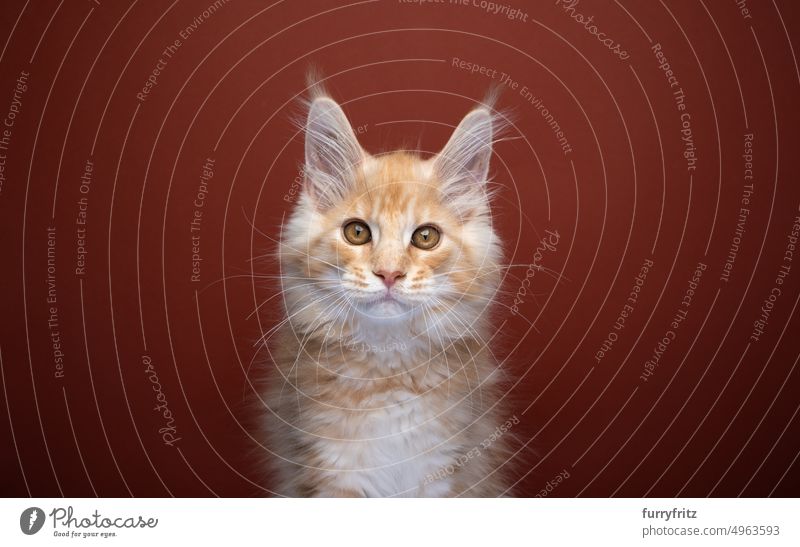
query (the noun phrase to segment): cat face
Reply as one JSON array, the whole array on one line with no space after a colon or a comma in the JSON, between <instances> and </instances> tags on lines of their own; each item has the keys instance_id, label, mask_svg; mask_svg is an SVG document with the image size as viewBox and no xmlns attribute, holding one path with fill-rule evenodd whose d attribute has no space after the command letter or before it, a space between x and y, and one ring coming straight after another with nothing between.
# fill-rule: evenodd
<instances>
[{"instance_id":1,"label":"cat face","mask_svg":"<svg viewBox=\"0 0 800 547\"><path fill-rule=\"evenodd\" d=\"M308 326L332 324L343 332L385 328L408 322L435 321L441 334L462 332L491 301L497 285L500 248L492 226L486 186L494 119L486 109L476 109L465 117L441 153L427 160L402 151L372 157L361 148L340 106L325 96L312 101L305 129L306 140L305 183L299 204L284 229L280 251L288 313L295 313L294 320Z\"/></svg>"}]
</instances>

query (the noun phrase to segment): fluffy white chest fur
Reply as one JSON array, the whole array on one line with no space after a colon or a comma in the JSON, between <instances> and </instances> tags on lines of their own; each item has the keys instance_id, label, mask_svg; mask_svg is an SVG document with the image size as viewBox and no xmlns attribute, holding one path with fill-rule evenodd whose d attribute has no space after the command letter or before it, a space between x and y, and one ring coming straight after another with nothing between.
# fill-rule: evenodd
<instances>
[{"instance_id":1,"label":"fluffy white chest fur","mask_svg":"<svg viewBox=\"0 0 800 547\"><path fill-rule=\"evenodd\" d=\"M498 445L487 451L484 443L500 421L497 412L485 403L494 399L495 371L483 353L474 354L454 346L437 356L431 354L427 343L420 342L373 354L335 350L308 352L320 359L314 363L298 360L294 373L285 373L288 380L281 394L273 392L272 399L279 420L272 420L274 445L289 448L281 456L278 475L279 493L292 496L429 496L476 495L497 483L485 477L498 467Z\"/></svg>"},{"instance_id":2,"label":"fluffy white chest fur","mask_svg":"<svg viewBox=\"0 0 800 547\"><path fill-rule=\"evenodd\" d=\"M367 496L442 496L450 492L452 486L446 475L436 481L430 479L443 473L457 456L459 445L458 438L442 424L430 400L407 392L397 392L390 395L373 397L368 403L377 410L369 410L357 415L331 410L331 421L338 421L340 426L336 429L341 438L357 440L324 442L321 457L323 465L330 469L345 469L350 471L341 472L337 482L344 489L362 493Z\"/></svg>"}]
</instances>

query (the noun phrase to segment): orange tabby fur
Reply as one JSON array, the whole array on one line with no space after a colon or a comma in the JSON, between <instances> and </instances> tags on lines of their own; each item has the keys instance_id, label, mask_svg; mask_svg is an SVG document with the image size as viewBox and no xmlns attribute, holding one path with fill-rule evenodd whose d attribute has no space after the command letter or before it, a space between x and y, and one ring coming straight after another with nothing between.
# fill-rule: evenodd
<instances>
[{"instance_id":1,"label":"orange tabby fur","mask_svg":"<svg viewBox=\"0 0 800 547\"><path fill-rule=\"evenodd\" d=\"M275 366L266 392L268 441L277 477L276 493L289 496L509 496L504 465L510 457L506 438L496 429L509 418L500 404L502 377L487 346L492 334L489 311L500 280L501 251L492 226L485 178L497 118L481 107L466 117L443 152L429 160L404 151L373 157L361 149L337 104L320 95L311 104L306 131L306 184L296 209L282 231L279 253L286 320L278 327L271 345ZM412 231L422 224L433 224L442 234L438 245L428 251L409 244ZM373 239L365 245L352 245L342 234L342 226L353 218L367 223ZM376 272L399 271L403 276L388 290Z\"/></svg>"}]
</instances>

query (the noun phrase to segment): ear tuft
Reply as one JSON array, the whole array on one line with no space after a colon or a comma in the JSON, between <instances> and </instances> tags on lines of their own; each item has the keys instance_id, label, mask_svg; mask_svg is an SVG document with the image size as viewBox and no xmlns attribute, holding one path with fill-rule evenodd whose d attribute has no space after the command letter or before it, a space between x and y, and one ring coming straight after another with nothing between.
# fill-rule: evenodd
<instances>
[{"instance_id":1,"label":"ear tuft","mask_svg":"<svg viewBox=\"0 0 800 547\"><path fill-rule=\"evenodd\" d=\"M465 116L443 149L434 159L434 171L440 183L444 200L452 205L460 214L465 215L488 211L488 200L486 188L493 143L496 131L497 118L486 108L480 107L473 110Z\"/></svg>"},{"instance_id":2,"label":"ear tuft","mask_svg":"<svg viewBox=\"0 0 800 547\"><path fill-rule=\"evenodd\" d=\"M345 197L355 183L356 170L364 158L364 154L346 117L340 106L328 96L317 96L310 104L305 127L305 168L306 190L314 202L322 209L330 207Z\"/></svg>"}]
</instances>

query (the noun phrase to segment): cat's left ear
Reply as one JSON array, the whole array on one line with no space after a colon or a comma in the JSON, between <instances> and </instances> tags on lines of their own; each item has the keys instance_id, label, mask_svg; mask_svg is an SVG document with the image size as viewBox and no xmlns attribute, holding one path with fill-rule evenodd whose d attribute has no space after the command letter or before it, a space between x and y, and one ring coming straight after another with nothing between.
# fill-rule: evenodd
<instances>
[{"instance_id":1,"label":"cat's left ear","mask_svg":"<svg viewBox=\"0 0 800 547\"><path fill-rule=\"evenodd\" d=\"M454 206L459 214L468 216L477 212L486 211L488 204L486 185L492 151L492 145L495 129L495 117L485 108L477 108L465 116L443 149L434 159L434 172L441 185L441 190L444 201Z\"/></svg>"},{"instance_id":2,"label":"cat's left ear","mask_svg":"<svg viewBox=\"0 0 800 547\"><path fill-rule=\"evenodd\" d=\"M321 96L311 102L305 128L305 190L320 209L326 209L345 197L355 183L356 172L365 157L365 153L358 142L350 124L340 106L329 97Z\"/></svg>"}]
</instances>

